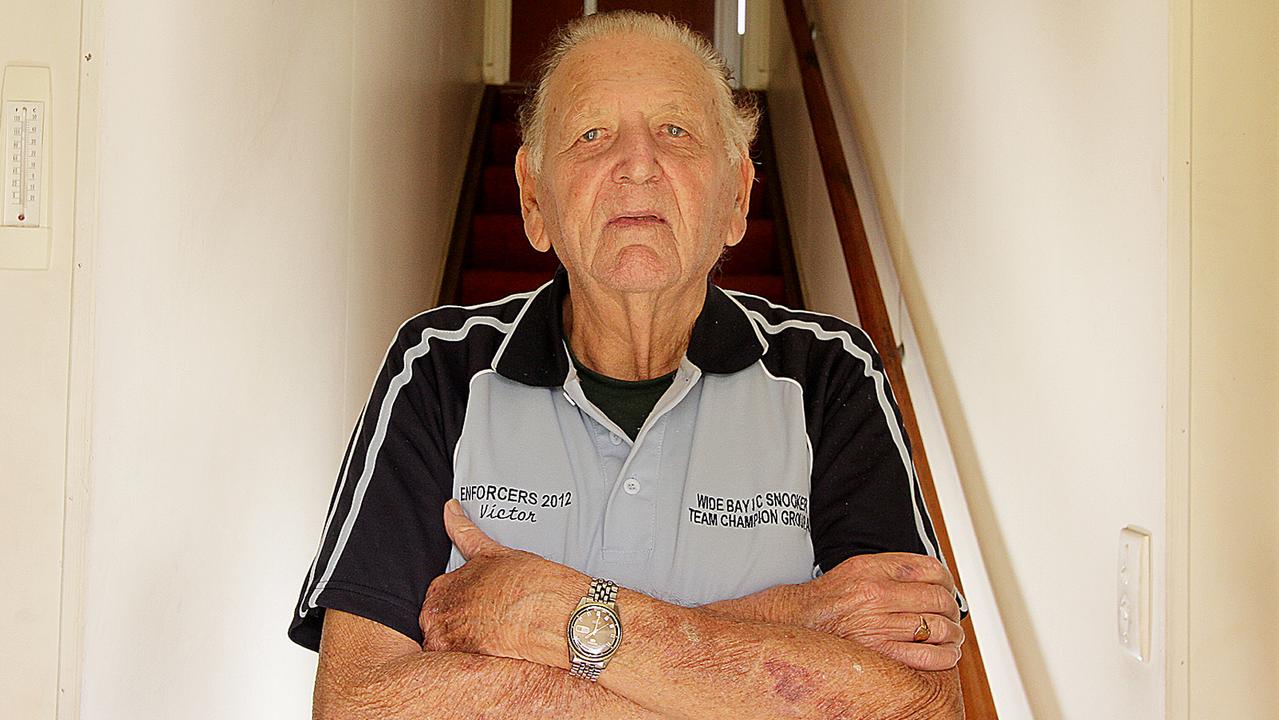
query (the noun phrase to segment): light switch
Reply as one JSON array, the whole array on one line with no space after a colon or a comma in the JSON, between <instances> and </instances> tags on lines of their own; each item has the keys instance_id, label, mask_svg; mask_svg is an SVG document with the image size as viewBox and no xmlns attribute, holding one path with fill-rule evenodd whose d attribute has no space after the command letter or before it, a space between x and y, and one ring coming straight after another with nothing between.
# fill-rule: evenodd
<instances>
[{"instance_id":1,"label":"light switch","mask_svg":"<svg viewBox=\"0 0 1279 720\"><path fill-rule=\"evenodd\" d=\"M1143 663L1150 657L1150 533L1132 526L1121 529L1119 546L1118 569L1117 617L1120 645L1131 655Z\"/></svg>"}]
</instances>

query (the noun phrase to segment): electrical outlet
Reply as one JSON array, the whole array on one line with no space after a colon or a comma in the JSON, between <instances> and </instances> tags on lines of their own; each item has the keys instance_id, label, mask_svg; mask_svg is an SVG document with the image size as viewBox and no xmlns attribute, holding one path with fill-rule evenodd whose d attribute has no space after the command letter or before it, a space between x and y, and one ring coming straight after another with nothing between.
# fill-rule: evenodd
<instances>
[{"instance_id":1,"label":"electrical outlet","mask_svg":"<svg viewBox=\"0 0 1279 720\"><path fill-rule=\"evenodd\" d=\"M1121 530L1119 544L1117 610L1119 640L1125 651L1140 661L1146 661L1150 656L1150 537L1149 532L1130 526Z\"/></svg>"}]
</instances>

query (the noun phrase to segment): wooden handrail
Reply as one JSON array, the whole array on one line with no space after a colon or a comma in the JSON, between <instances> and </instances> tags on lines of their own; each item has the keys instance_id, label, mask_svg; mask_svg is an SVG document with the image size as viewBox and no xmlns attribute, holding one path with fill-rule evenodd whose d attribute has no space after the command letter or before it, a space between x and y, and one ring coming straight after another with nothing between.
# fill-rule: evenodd
<instances>
[{"instance_id":1,"label":"wooden handrail","mask_svg":"<svg viewBox=\"0 0 1279 720\"><path fill-rule=\"evenodd\" d=\"M806 103L828 192L852 287L861 326L881 352L881 356L910 441L916 472L942 553L947 558L956 582L962 593L962 586L911 400L862 218L813 40L812 29L802 0L783 0L790 33L795 49ZM970 617L962 622L967 636L959 668L966 714L969 720L995 719L997 715L977 640Z\"/></svg>"}]
</instances>

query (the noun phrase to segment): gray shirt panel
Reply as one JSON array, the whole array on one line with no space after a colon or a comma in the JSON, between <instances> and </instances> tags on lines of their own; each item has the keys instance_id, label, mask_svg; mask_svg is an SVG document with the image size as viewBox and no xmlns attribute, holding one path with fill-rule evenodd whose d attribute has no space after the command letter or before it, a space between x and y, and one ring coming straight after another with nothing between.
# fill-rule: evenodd
<instances>
[{"instance_id":1,"label":"gray shirt panel","mask_svg":"<svg viewBox=\"0 0 1279 720\"><path fill-rule=\"evenodd\" d=\"M808 522L811 458L804 423L803 399L799 384L769 376L761 362L735 374L705 376L685 359L671 387L655 407L634 443L585 398L572 374L562 389L529 387L486 371L472 379L465 424L456 449L454 492L477 525L496 540L664 600L689 606L738 597L776 585L811 580L814 562ZM454 547L448 566L449 572L464 563Z\"/></svg>"}]
</instances>

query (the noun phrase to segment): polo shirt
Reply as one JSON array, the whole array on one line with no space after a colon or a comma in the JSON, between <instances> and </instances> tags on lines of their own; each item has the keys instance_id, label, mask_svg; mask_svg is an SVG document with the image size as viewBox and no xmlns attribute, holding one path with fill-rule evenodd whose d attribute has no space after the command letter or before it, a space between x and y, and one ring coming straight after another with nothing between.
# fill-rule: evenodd
<instances>
[{"instance_id":1,"label":"polo shirt","mask_svg":"<svg viewBox=\"0 0 1279 720\"><path fill-rule=\"evenodd\" d=\"M421 643L418 615L431 579L465 562L445 533L441 511L448 498L458 498L470 518L493 539L669 602L690 606L739 597L779 584L806 582L855 555L896 550L941 557L910 457L910 446L878 353L861 329L832 316L789 309L708 283L707 294L676 374L633 440L586 398L565 344L561 310L570 290L564 269L535 291L472 307L443 306L411 318L398 330L347 448L314 560L305 576L288 634L296 643L317 650L326 607L373 619Z\"/></svg>"}]
</instances>

